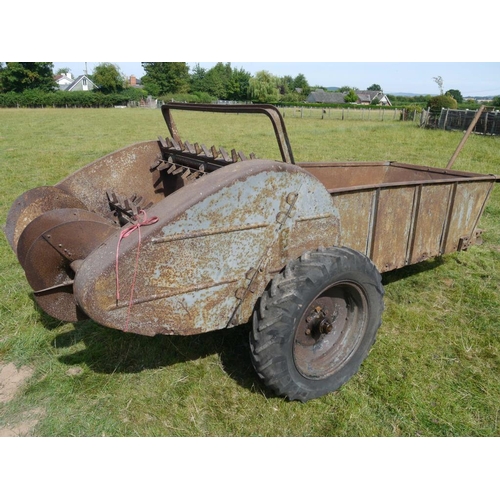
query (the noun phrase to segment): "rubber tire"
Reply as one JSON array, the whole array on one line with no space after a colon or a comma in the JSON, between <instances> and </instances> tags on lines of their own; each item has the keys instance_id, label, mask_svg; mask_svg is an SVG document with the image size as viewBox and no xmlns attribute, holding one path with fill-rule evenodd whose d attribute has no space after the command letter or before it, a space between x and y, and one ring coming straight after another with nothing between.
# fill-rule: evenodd
<instances>
[{"instance_id":1,"label":"rubber tire","mask_svg":"<svg viewBox=\"0 0 500 500\"><path fill-rule=\"evenodd\" d=\"M253 315L253 326L250 336L251 359L257 373L266 385L280 395L292 400L307 401L337 390L355 374L366 357L375 340L377 330L380 326L384 305L383 299L384 293L380 274L370 259L358 252L344 247L334 247L305 253L299 258L289 263L284 270L274 278L257 305ZM337 316L331 315L332 321L326 324L335 325L336 317L340 317L337 328L332 330L338 338L321 334L321 319L323 312L312 308L324 295L330 301L329 295L345 297L346 292L352 296L347 299L334 299L345 303L343 315L338 312L339 308L334 306ZM313 321L315 335L320 337L315 346L302 344L303 339L307 339L304 328L305 321ZM316 358L315 347L329 349L322 357ZM341 359L336 361L339 353L348 342L347 353L340 352ZM325 356L331 358L328 362L322 363ZM307 361L302 361L302 353L308 357ZM318 317L311 320L311 312ZM308 317L303 319L307 311ZM338 342L340 336L343 342Z\"/></svg>"}]
</instances>

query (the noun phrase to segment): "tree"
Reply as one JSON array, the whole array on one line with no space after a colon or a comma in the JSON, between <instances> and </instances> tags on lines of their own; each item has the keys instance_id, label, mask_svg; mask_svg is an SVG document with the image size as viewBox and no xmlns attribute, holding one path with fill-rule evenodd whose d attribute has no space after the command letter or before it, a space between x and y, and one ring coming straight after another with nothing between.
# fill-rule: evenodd
<instances>
[{"instance_id":1,"label":"tree","mask_svg":"<svg viewBox=\"0 0 500 500\"><path fill-rule=\"evenodd\" d=\"M441 96L442 94L443 96L443 80L441 76L437 76L439 77L433 77L434 82L435 81L439 88Z\"/></svg>"},{"instance_id":2,"label":"tree","mask_svg":"<svg viewBox=\"0 0 500 500\"><path fill-rule=\"evenodd\" d=\"M359 89L355 88L357 87L343 86L336 91L342 93L347 93L352 90L355 92Z\"/></svg>"},{"instance_id":3,"label":"tree","mask_svg":"<svg viewBox=\"0 0 500 500\"><path fill-rule=\"evenodd\" d=\"M310 91L310 86L305 76L301 73L299 73L295 78L293 82L293 91L298 88L298 89L302 89L301 94L306 96L309 95Z\"/></svg>"},{"instance_id":4,"label":"tree","mask_svg":"<svg viewBox=\"0 0 500 500\"><path fill-rule=\"evenodd\" d=\"M500 107L500 96L496 96L492 101L492 105L495 107Z\"/></svg>"},{"instance_id":5,"label":"tree","mask_svg":"<svg viewBox=\"0 0 500 500\"><path fill-rule=\"evenodd\" d=\"M187 91L189 87L189 68L185 62L141 62L142 66L146 74L141 79L144 86L147 92L153 95L158 96L167 94Z\"/></svg>"},{"instance_id":6,"label":"tree","mask_svg":"<svg viewBox=\"0 0 500 500\"><path fill-rule=\"evenodd\" d=\"M441 94L430 98L427 103L427 107L429 107L431 111L439 111L443 108L453 109L457 109L457 102L452 96L448 95Z\"/></svg>"},{"instance_id":7,"label":"tree","mask_svg":"<svg viewBox=\"0 0 500 500\"><path fill-rule=\"evenodd\" d=\"M267 71L263 70L256 73L255 77L250 78L249 85L249 97L253 100L262 103L270 103L277 102L279 97L278 82L278 78Z\"/></svg>"},{"instance_id":8,"label":"tree","mask_svg":"<svg viewBox=\"0 0 500 500\"><path fill-rule=\"evenodd\" d=\"M198 62L194 67L192 72L190 76L190 85L191 91L198 92L207 92L206 86L206 82L205 78L207 71L205 68L201 67Z\"/></svg>"},{"instance_id":9,"label":"tree","mask_svg":"<svg viewBox=\"0 0 500 500\"><path fill-rule=\"evenodd\" d=\"M22 92L26 90L37 89L43 91L54 91L57 87L53 77L53 63L49 62L7 62L5 66L0 73L0 86L3 92Z\"/></svg>"},{"instance_id":10,"label":"tree","mask_svg":"<svg viewBox=\"0 0 500 500\"><path fill-rule=\"evenodd\" d=\"M460 91L459 90L451 89L446 92L446 95L449 95L453 97L459 104L463 102L463 97Z\"/></svg>"},{"instance_id":11,"label":"tree","mask_svg":"<svg viewBox=\"0 0 500 500\"><path fill-rule=\"evenodd\" d=\"M101 63L95 67L91 79L99 88L98 90L105 94L116 93L123 90L125 77L120 72L119 67L114 65L111 63Z\"/></svg>"},{"instance_id":12,"label":"tree","mask_svg":"<svg viewBox=\"0 0 500 500\"><path fill-rule=\"evenodd\" d=\"M367 90L374 91L378 91L382 92L383 91L380 85L376 84L372 84L371 86L367 88Z\"/></svg>"},{"instance_id":13,"label":"tree","mask_svg":"<svg viewBox=\"0 0 500 500\"><path fill-rule=\"evenodd\" d=\"M232 75L233 85L233 93L229 98L236 100L246 100L248 96L249 86L249 82L251 77L250 73L242 68L238 69L233 69Z\"/></svg>"},{"instance_id":14,"label":"tree","mask_svg":"<svg viewBox=\"0 0 500 500\"><path fill-rule=\"evenodd\" d=\"M278 78L278 85L280 94L283 95L291 93L295 91L294 79L291 75L286 75Z\"/></svg>"},{"instance_id":15,"label":"tree","mask_svg":"<svg viewBox=\"0 0 500 500\"><path fill-rule=\"evenodd\" d=\"M229 99L229 95L232 95L234 91L232 79L232 69L230 63L226 63L218 62L217 64L206 72L204 79L205 91L212 95L216 96L219 99L225 100Z\"/></svg>"},{"instance_id":16,"label":"tree","mask_svg":"<svg viewBox=\"0 0 500 500\"><path fill-rule=\"evenodd\" d=\"M54 75L61 75L71 73L71 69L67 67L61 67L63 68L58 68L54 73Z\"/></svg>"},{"instance_id":17,"label":"tree","mask_svg":"<svg viewBox=\"0 0 500 500\"><path fill-rule=\"evenodd\" d=\"M358 97L354 89L350 89L344 97L345 102L348 103L352 103L357 101L358 99Z\"/></svg>"}]
</instances>

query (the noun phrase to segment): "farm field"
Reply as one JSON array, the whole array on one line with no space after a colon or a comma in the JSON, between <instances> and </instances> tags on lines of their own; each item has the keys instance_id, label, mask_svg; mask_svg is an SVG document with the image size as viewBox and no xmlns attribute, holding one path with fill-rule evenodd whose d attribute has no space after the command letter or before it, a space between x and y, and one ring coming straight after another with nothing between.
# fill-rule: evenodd
<instances>
[{"instance_id":1,"label":"farm field","mask_svg":"<svg viewBox=\"0 0 500 500\"><path fill-rule=\"evenodd\" d=\"M0 236L0 435L65 436L500 436L500 186L496 185L479 227L485 229L483 245L383 275L386 307L377 340L359 372L337 392L305 404L278 399L261 384L250 363L248 337L250 325L191 337L143 337L105 328L90 321L67 325L51 318L35 307L24 274L4 236ZM0 224L3 228L12 201L32 187L55 184L73 171L110 152L133 143L169 135L159 109L0 109ZM390 160L445 168L463 134L421 129L413 122L300 119L284 117L296 161L377 161ZM267 119L256 116L217 115L203 118L179 112L176 118L182 139L256 154L260 158L279 158ZM500 143L497 137L471 136L453 169L500 175ZM6 384L7 376L16 386Z\"/></svg>"}]
</instances>

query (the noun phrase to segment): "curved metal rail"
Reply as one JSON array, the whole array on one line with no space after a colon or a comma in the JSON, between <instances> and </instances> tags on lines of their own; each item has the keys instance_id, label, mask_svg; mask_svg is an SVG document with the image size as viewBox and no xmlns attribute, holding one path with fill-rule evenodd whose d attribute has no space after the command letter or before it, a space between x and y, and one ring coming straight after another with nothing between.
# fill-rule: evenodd
<instances>
[{"instance_id":1,"label":"curved metal rail","mask_svg":"<svg viewBox=\"0 0 500 500\"><path fill-rule=\"evenodd\" d=\"M230 113L247 113L252 114L259 113L267 116L271 120L278 144L283 162L295 164L294 157L283 118L279 111L275 106L267 104L246 104L242 105L238 104L234 105L206 104L180 103L168 103L161 106L162 113L170 132L172 138L179 142L181 139L171 112L174 109L207 112Z\"/></svg>"}]
</instances>

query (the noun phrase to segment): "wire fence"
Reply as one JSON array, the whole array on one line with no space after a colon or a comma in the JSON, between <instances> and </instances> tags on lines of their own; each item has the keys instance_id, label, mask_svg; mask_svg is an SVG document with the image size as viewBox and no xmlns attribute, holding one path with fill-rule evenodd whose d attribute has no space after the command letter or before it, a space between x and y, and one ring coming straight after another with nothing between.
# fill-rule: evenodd
<instances>
[{"instance_id":1,"label":"wire fence","mask_svg":"<svg viewBox=\"0 0 500 500\"><path fill-rule=\"evenodd\" d=\"M400 108L385 107L371 108L360 106L355 108L307 107L286 107L278 106L283 116L289 118L307 118L337 120L355 120L378 121L414 121L418 123L420 120L420 113Z\"/></svg>"},{"instance_id":2,"label":"wire fence","mask_svg":"<svg viewBox=\"0 0 500 500\"><path fill-rule=\"evenodd\" d=\"M435 128L445 130L454 130L463 131L467 130L476 114L477 110L460 110L443 108L441 111L435 112L428 110L423 111L421 119L421 126L428 128ZM500 135L500 110L483 111L473 130L474 133L489 135Z\"/></svg>"}]
</instances>

